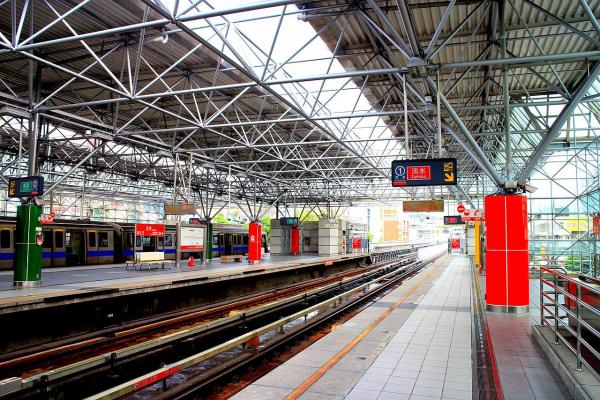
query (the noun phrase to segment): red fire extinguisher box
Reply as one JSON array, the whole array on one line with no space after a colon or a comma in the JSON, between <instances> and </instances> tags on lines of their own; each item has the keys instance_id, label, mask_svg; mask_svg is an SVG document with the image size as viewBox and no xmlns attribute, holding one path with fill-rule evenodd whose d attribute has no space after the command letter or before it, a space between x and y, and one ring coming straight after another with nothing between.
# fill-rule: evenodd
<instances>
[{"instance_id":1,"label":"red fire extinguisher box","mask_svg":"<svg viewBox=\"0 0 600 400\"><path fill-rule=\"evenodd\" d=\"M529 305L528 241L527 197L519 195L510 195L508 196L486 196L485 201L486 229L486 297L487 309L491 311L518 312L527 312Z\"/></svg>"}]
</instances>

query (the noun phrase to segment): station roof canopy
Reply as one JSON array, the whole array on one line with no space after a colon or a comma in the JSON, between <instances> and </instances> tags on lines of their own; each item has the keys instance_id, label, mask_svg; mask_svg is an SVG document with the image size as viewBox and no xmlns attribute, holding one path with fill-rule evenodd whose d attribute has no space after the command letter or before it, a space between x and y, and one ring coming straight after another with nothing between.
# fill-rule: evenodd
<instances>
[{"instance_id":1,"label":"station roof canopy","mask_svg":"<svg viewBox=\"0 0 600 400\"><path fill-rule=\"evenodd\" d=\"M0 119L3 177L17 174L31 154L39 160L38 170L58 189L75 192L86 178L99 196L142 196L155 201L176 196L217 201L230 190L235 200L250 199L265 202L371 202L445 195L469 198L482 186L489 192L511 179L524 183L535 166L557 148L596 140L591 128L599 125L600 1L503 0L313 1L81 0L0 0ZM391 187L390 166L392 159L436 157L456 157L459 163L458 187L402 189ZM567 118L575 112L588 118L589 130L568 130ZM31 151L30 130L38 134L37 150Z\"/></svg>"}]
</instances>

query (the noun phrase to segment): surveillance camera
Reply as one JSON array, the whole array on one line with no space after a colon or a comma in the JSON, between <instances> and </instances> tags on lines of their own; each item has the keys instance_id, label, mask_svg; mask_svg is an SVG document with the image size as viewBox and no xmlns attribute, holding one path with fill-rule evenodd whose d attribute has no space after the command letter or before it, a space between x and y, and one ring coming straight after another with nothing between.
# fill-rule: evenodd
<instances>
[{"instance_id":1,"label":"surveillance camera","mask_svg":"<svg viewBox=\"0 0 600 400\"><path fill-rule=\"evenodd\" d=\"M525 191L531 193L537 192L538 188L528 184L524 184L520 187Z\"/></svg>"}]
</instances>

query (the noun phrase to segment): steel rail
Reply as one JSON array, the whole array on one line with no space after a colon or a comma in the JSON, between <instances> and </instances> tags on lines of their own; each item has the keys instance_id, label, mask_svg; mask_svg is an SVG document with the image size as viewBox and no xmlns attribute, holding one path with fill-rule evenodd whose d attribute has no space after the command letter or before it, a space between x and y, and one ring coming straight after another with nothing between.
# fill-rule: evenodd
<instances>
[{"instance_id":1,"label":"steel rail","mask_svg":"<svg viewBox=\"0 0 600 400\"><path fill-rule=\"evenodd\" d=\"M86 400L102 400L115 399L144 387L146 383L150 384L156 381L152 380L159 375L162 379L183 369L192 366L230 349L234 348L256 337L279 328L286 324L313 312L321 310L343 301L345 297L367 289L370 285L391 279L401 273L405 272L409 266L398 269L366 283L326 300L285 317L259 328L237 337L229 340L224 343L173 363L169 364L164 367L141 376L107 390L86 398ZM415 262L414 264L425 264L442 255L440 252L440 255L429 259Z\"/></svg>"},{"instance_id":2,"label":"steel rail","mask_svg":"<svg viewBox=\"0 0 600 400\"><path fill-rule=\"evenodd\" d=\"M34 388L40 382L50 383L69 376L75 374L138 354L181 340L185 338L203 333L262 314L268 311L306 298L322 292L330 290L353 281L362 279L388 269L392 266L411 260L417 256L415 252L393 261L387 262L380 266L357 275L339 280L339 276L334 282L273 302L256 307L233 316L222 318L156 338L102 354L74 363L30 376L26 378L14 378L0 382L0 396Z\"/></svg>"}]
</instances>

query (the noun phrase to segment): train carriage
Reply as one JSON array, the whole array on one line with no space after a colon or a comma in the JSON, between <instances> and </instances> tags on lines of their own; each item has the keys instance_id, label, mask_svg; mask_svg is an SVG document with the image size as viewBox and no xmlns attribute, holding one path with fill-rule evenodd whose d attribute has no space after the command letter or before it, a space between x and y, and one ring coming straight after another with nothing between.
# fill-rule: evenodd
<instances>
[{"instance_id":1,"label":"train carriage","mask_svg":"<svg viewBox=\"0 0 600 400\"><path fill-rule=\"evenodd\" d=\"M166 259L174 260L176 256L177 240L177 226L172 224L165 224L165 233L163 237L134 237L135 223L116 224L88 221L56 220L52 223L43 225L42 261L43 267L57 267L119 263L133 259L136 252L163 251ZM245 255L248 250L248 229L244 225L230 224L213 224L213 258L225 255ZM13 269L15 256L14 248L15 232L15 218L0 218L0 269ZM263 233L262 239L264 252L268 252L267 236ZM198 256L200 254L182 252L182 258L192 255Z\"/></svg>"}]
</instances>

